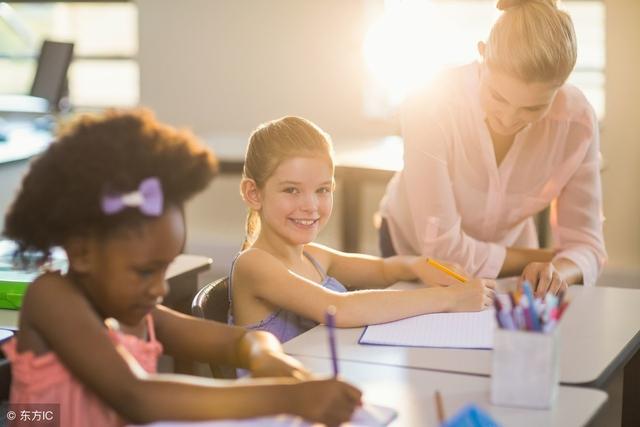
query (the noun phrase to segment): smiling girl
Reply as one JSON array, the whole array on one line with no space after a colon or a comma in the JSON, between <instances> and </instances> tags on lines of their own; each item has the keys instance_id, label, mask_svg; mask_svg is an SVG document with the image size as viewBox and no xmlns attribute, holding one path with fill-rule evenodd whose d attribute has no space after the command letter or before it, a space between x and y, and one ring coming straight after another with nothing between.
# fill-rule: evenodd
<instances>
[{"instance_id":1,"label":"smiling girl","mask_svg":"<svg viewBox=\"0 0 640 427\"><path fill-rule=\"evenodd\" d=\"M247 418L286 413L301 416L311 421L334 425L348 420L361 399L357 388L336 379L312 379L300 363L284 354L278 341L272 335L187 316L160 305L169 290L164 278L169 265L183 249L186 237L184 202L206 187L217 171L214 155L190 134L159 124L149 112L111 112L99 118L84 117L62 135L33 163L6 217L5 235L17 241L21 250L16 256L39 254L45 261L52 247L62 246L69 260L68 272L44 272L29 287L22 306L17 336L2 347L12 366L11 402L25 409L42 410L42 403L55 408L55 425L73 427L110 427L161 420L194 420ZM186 376L156 374L156 364L163 351L175 357L224 364L249 369L254 376L279 376L284 377L233 383Z\"/></svg>"},{"instance_id":2,"label":"smiling girl","mask_svg":"<svg viewBox=\"0 0 640 427\"><path fill-rule=\"evenodd\" d=\"M331 142L328 135L311 122L297 117L285 117L262 125L252 134L246 154L241 192L249 211L245 247L233 263L230 276L231 322L252 329L273 332L283 343L323 321L327 308L332 305L337 308L336 327L352 327L385 322L425 313L452 311L478 311L491 304L494 296L494 281L475 279L463 284L432 267L422 256L399 256L385 259L364 255L343 253L313 242L330 217L333 205L334 171ZM449 286L426 286L419 289L401 291L383 289L396 282L405 280L420 280L427 285L443 284Z\"/></svg>"}]
</instances>

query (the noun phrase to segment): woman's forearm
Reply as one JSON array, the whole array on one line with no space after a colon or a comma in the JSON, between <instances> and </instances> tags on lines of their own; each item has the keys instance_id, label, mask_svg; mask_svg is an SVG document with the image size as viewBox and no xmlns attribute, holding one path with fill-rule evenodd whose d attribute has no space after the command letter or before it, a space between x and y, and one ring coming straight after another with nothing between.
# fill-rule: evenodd
<instances>
[{"instance_id":1,"label":"woman's forearm","mask_svg":"<svg viewBox=\"0 0 640 427\"><path fill-rule=\"evenodd\" d=\"M505 260L499 274L499 277L519 276L527 265L532 262L549 262L553 259L554 253L551 249L537 249L527 248L507 247Z\"/></svg>"},{"instance_id":2,"label":"woman's forearm","mask_svg":"<svg viewBox=\"0 0 640 427\"><path fill-rule=\"evenodd\" d=\"M550 249L541 249L519 248L508 247L504 263L500 272L500 277L519 276L528 264L534 262L552 262L555 253ZM583 282L582 273L579 267L571 260L565 258L561 258L553 261L553 265L560 275L561 279L570 285Z\"/></svg>"},{"instance_id":3,"label":"woman's forearm","mask_svg":"<svg viewBox=\"0 0 640 427\"><path fill-rule=\"evenodd\" d=\"M566 258L560 258L553 261L554 266L560 275L561 279L565 281L569 285L583 283L583 278L581 269L572 261Z\"/></svg>"}]
</instances>

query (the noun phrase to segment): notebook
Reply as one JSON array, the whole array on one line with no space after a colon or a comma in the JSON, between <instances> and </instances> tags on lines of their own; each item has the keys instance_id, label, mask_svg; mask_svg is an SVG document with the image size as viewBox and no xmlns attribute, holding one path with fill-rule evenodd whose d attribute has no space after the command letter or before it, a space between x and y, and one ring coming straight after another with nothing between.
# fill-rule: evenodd
<instances>
[{"instance_id":1,"label":"notebook","mask_svg":"<svg viewBox=\"0 0 640 427\"><path fill-rule=\"evenodd\" d=\"M300 418L287 415L281 415L277 416L254 418L243 420L227 420L195 422L181 422L177 421L159 422L149 424L145 424L145 427L252 427L256 426L265 427L311 427L314 425ZM397 411L391 408L383 406L366 403L354 412L350 422L342 424L342 427L381 427L386 426L392 422L397 416Z\"/></svg>"},{"instance_id":2,"label":"notebook","mask_svg":"<svg viewBox=\"0 0 640 427\"><path fill-rule=\"evenodd\" d=\"M358 343L363 344L418 347L466 348L479 349L491 349L493 345L493 333L496 326L495 312L492 308L478 312L448 313L438 313L422 315L382 324L367 326Z\"/></svg>"}]
</instances>

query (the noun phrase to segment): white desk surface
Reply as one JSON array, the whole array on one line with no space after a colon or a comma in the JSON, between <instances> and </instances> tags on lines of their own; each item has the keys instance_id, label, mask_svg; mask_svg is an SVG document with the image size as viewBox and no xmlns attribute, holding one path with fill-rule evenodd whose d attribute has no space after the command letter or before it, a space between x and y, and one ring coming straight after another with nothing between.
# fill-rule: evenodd
<instances>
[{"instance_id":1,"label":"white desk surface","mask_svg":"<svg viewBox=\"0 0 640 427\"><path fill-rule=\"evenodd\" d=\"M560 324L560 379L561 383L601 386L616 369L621 366L637 351L640 344L640 290L617 288L572 286L569 291L570 304ZM343 360L480 375L491 375L491 350L426 348L362 345L357 344L364 328L336 329L339 358ZM320 325L284 344L285 352L296 356L329 357L326 328Z\"/></svg>"},{"instance_id":2,"label":"white desk surface","mask_svg":"<svg viewBox=\"0 0 640 427\"><path fill-rule=\"evenodd\" d=\"M210 258L203 256L195 255L181 254L174 260L167 270L166 279L171 279L187 273L199 271L209 268L212 261ZM19 310L0 309L0 327L15 329L18 325Z\"/></svg>"},{"instance_id":3,"label":"white desk surface","mask_svg":"<svg viewBox=\"0 0 640 427\"><path fill-rule=\"evenodd\" d=\"M211 258L205 256L184 254L180 254L169 266L166 273L166 279L168 280L187 273L201 271L209 268L212 262Z\"/></svg>"},{"instance_id":4,"label":"white desk surface","mask_svg":"<svg viewBox=\"0 0 640 427\"><path fill-rule=\"evenodd\" d=\"M392 426L438 426L434 398L435 389L441 392L446 416L450 417L467 404L473 403L485 410L499 423L504 426L582 426L590 421L607 399L607 394L599 390L579 387L561 386L554 406L549 410L532 409L498 406L490 404L490 378L484 377L446 373L381 365L341 361L339 365L341 377L361 388L365 401L392 407L398 411L398 416ZM313 372L330 375L331 371L331 360L308 357L299 357L300 361Z\"/></svg>"}]
</instances>

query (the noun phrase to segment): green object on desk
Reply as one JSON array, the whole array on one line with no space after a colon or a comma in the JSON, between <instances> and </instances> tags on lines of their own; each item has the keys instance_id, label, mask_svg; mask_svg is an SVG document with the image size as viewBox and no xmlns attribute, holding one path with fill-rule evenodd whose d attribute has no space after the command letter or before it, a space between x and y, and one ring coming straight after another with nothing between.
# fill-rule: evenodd
<instances>
[{"instance_id":1,"label":"green object on desk","mask_svg":"<svg viewBox=\"0 0 640 427\"><path fill-rule=\"evenodd\" d=\"M12 309L16 310L20 309L24 295L28 286L39 274L39 272L32 272L0 270L0 308L7 309Z\"/></svg>"},{"instance_id":2,"label":"green object on desk","mask_svg":"<svg viewBox=\"0 0 640 427\"><path fill-rule=\"evenodd\" d=\"M12 309L16 310L20 309L22 302L28 283L6 282L0 282L0 308L7 309Z\"/></svg>"},{"instance_id":3,"label":"green object on desk","mask_svg":"<svg viewBox=\"0 0 640 427\"><path fill-rule=\"evenodd\" d=\"M65 254L61 249L57 248L53 250L51 260L44 266L30 266L29 268L21 269L16 267L13 262L13 255L17 246L12 242L8 240L0 240L0 309L5 309L20 310L26 290L30 283L46 270L59 270L63 272L67 271L67 262Z\"/></svg>"}]
</instances>

